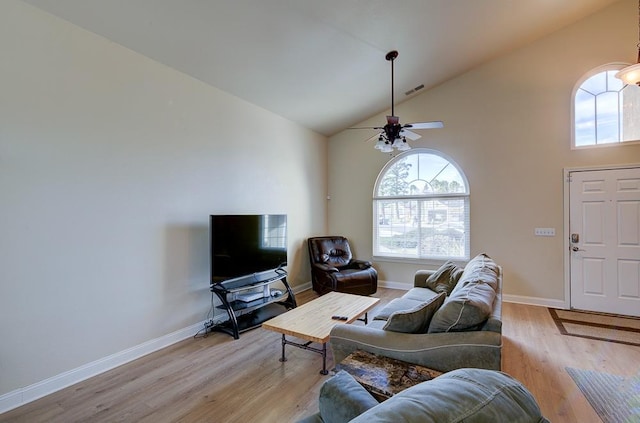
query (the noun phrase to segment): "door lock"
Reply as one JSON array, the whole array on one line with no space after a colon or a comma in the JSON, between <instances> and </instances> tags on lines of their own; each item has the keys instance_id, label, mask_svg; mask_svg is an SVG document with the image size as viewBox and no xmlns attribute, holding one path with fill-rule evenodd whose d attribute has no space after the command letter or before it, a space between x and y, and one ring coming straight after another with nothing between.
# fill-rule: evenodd
<instances>
[{"instance_id":1,"label":"door lock","mask_svg":"<svg viewBox=\"0 0 640 423\"><path fill-rule=\"evenodd\" d=\"M574 243L578 243L580 238L578 233L574 233L572 234L571 235L571 242Z\"/></svg>"}]
</instances>

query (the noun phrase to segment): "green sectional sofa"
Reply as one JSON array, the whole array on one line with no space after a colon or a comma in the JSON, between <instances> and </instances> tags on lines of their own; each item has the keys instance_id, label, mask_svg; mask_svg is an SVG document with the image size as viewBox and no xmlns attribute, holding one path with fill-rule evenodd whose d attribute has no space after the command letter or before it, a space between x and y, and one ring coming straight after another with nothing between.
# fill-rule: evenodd
<instances>
[{"instance_id":1,"label":"green sectional sofa","mask_svg":"<svg viewBox=\"0 0 640 423\"><path fill-rule=\"evenodd\" d=\"M495 370L501 370L502 330L501 312L502 300L502 268L486 254L479 254L467 263L464 269L449 261L436 271L418 271L415 276L414 287L401 297L393 300L376 315L366 326L354 325L336 325L331 332L330 345L336 365L357 349L419 365L445 372L460 368L481 368Z\"/></svg>"}]
</instances>

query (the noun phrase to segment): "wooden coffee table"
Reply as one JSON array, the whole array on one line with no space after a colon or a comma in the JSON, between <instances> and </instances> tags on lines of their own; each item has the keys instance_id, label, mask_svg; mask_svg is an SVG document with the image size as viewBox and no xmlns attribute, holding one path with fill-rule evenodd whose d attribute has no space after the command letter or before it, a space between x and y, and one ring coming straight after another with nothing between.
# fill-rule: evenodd
<instances>
[{"instance_id":1,"label":"wooden coffee table","mask_svg":"<svg viewBox=\"0 0 640 423\"><path fill-rule=\"evenodd\" d=\"M331 330L336 324L351 323L364 313L366 318L366 313L379 302L378 298L335 292L331 292L286 312L263 323L262 328L277 332L282 334L282 355L279 361L286 362L285 346L290 345L321 354L323 358L323 366L320 373L324 375L328 374L326 367L326 345L329 340ZM286 334L307 341L306 343L297 343L286 339ZM332 319L335 315L347 317L344 321ZM312 343L322 344L321 348L310 347Z\"/></svg>"}]
</instances>

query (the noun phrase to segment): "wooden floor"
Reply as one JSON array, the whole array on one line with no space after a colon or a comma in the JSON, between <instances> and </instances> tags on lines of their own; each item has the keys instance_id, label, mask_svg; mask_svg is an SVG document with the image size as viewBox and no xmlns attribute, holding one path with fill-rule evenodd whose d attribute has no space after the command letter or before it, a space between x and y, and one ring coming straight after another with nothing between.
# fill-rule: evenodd
<instances>
[{"instance_id":1,"label":"wooden floor","mask_svg":"<svg viewBox=\"0 0 640 423\"><path fill-rule=\"evenodd\" d=\"M318 410L318 390L328 376L320 375L321 355L287 346L287 363L279 362L281 347L279 334L261 329L256 329L242 334L238 341L223 333L215 333L203 338L189 339L6 413L0 415L0 422L254 422L293 422ZM553 422L601 422L564 369L568 367L597 370L624 376L640 373L640 348L631 346L571 337L559 334L546 308L506 303L503 307L503 370L523 382L536 397L545 416ZM382 300L372 313L393 298L402 295L403 291L381 288L376 295ZM307 291L297 295L299 305L314 298L315 294ZM330 357L328 367L334 366Z\"/></svg>"}]
</instances>

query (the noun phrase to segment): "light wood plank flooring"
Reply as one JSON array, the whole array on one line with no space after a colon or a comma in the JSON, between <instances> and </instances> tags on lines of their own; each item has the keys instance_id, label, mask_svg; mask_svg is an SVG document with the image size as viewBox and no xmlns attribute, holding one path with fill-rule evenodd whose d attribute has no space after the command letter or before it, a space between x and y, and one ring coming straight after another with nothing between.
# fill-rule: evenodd
<instances>
[{"instance_id":1,"label":"light wood plank flooring","mask_svg":"<svg viewBox=\"0 0 640 423\"><path fill-rule=\"evenodd\" d=\"M272 422L293 422L318 410L318 390L327 377L319 374L321 355L287 346L287 363L279 362L281 349L279 333L256 329L242 334L238 341L223 333L215 333L203 338L189 339L1 415L0 422ZM523 382L536 397L546 417L553 422L596 422L600 421L565 370L566 366L607 372L628 377L640 371L640 347L630 346L571 337L559 334L546 308L507 303L503 307L503 370ZM382 299L372 314L391 299L402 295L403 291L381 288L376 295ZM306 291L297 296L298 302L303 303L315 297L314 292ZM327 367L334 366L330 356Z\"/></svg>"}]
</instances>

